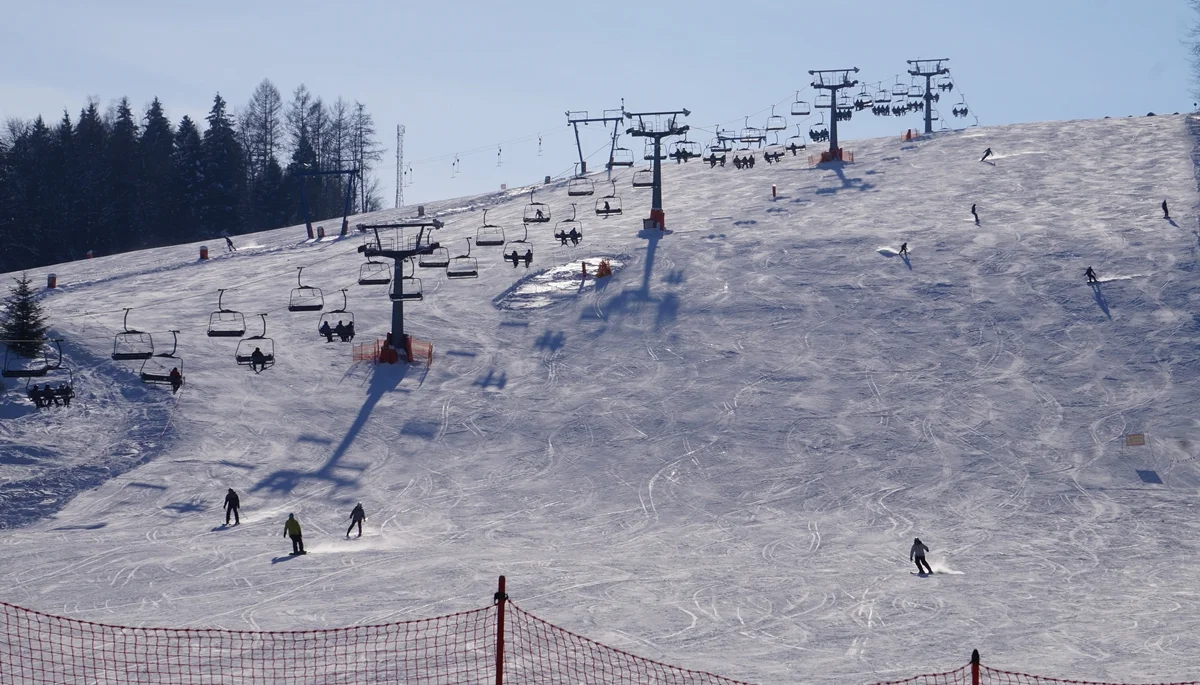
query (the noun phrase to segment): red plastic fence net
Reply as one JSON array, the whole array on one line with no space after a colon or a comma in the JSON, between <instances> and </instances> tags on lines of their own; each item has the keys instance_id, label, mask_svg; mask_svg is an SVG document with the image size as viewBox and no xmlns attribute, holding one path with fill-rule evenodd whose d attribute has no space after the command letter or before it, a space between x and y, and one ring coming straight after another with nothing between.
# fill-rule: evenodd
<instances>
[{"instance_id":1,"label":"red plastic fence net","mask_svg":"<svg viewBox=\"0 0 1200 685\"><path fill-rule=\"evenodd\" d=\"M970 665L945 672L939 673L923 674L899 680L878 682L871 685L971 685L972 681Z\"/></svg>"},{"instance_id":2,"label":"red plastic fence net","mask_svg":"<svg viewBox=\"0 0 1200 685\"><path fill-rule=\"evenodd\" d=\"M1033 675L996 669L980 665L980 685L1118 685L1125 685L1120 683L1109 683L1094 681L1063 679ZM1195 680L1175 683L1163 683L1157 685L1200 685Z\"/></svg>"},{"instance_id":3,"label":"red plastic fence net","mask_svg":"<svg viewBox=\"0 0 1200 685\"><path fill-rule=\"evenodd\" d=\"M509 602L507 606L504 675L506 685L589 685L593 684L650 685L747 685L739 681L705 672L676 667L634 655L575 634L549 623L526 612Z\"/></svg>"},{"instance_id":4,"label":"red plastic fence net","mask_svg":"<svg viewBox=\"0 0 1200 685\"><path fill-rule=\"evenodd\" d=\"M494 683L495 677L495 609L487 608L440 617L387 624L312 631L245 631L122 627L53 616L0 602L0 682L15 685L74 685L78 684L149 685L247 685L297 683L329 685L356 684L458 685Z\"/></svg>"}]
</instances>

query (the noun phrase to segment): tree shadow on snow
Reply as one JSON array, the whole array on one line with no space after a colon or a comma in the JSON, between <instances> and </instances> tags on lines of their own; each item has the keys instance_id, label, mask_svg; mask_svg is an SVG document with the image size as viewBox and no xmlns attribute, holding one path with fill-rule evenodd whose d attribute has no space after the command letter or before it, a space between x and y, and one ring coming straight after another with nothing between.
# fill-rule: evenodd
<instances>
[{"instance_id":1,"label":"tree shadow on snow","mask_svg":"<svg viewBox=\"0 0 1200 685\"><path fill-rule=\"evenodd\" d=\"M322 466L314 471L304 471L285 469L272 472L253 487L252 492L266 490L289 495L303 480L321 480L338 487L357 487L357 479L339 475L337 471L352 468L360 472L362 468L343 465L341 461L369 420L375 407L384 395L395 390L409 371L409 364L403 363L395 365L387 364L376 365L372 373L363 404L346 434Z\"/></svg>"}]
</instances>

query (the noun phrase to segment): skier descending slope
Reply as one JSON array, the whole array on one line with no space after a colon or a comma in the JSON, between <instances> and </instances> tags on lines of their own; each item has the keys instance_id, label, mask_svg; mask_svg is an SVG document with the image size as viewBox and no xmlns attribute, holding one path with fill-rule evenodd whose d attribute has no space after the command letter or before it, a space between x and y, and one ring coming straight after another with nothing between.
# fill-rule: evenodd
<instances>
[{"instance_id":1,"label":"skier descending slope","mask_svg":"<svg viewBox=\"0 0 1200 685\"><path fill-rule=\"evenodd\" d=\"M1093 283L1097 283L1098 279L1096 273L1090 265L1085 272L1085 276L1087 279L1087 283L1091 284Z\"/></svg>"},{"instance_id":2,"label":"skier descending slope","mask_svg":"<svg viewBox=\"0 0 1200 685\"><path fill-rule=\"evenodd\" d=\"M910 550L910 560L915 561L918 575L932 574L933 572L926 560L924 555L930 550L927 546L921 542L919 538L914 538L914 542Z\"/></svg>"},{"instance_id":3,"label":"skier descending slope","mask_svg":"<svg viewBox=\"0 0 1200 685\"><path fill-rule=\"evenodd\" d=\"M988 157L992 155L992 152L989 146L988 148L986 148L982 157L979 162L981 162L985 161Z\"/></svg>"},{"instance_id":4,"label":"skier descending slope","mask_svg":"<svg viewBox=\"0 0 1200 685\"><path fill-rule=\"evenodd\" d=\"M1161 205L1164 217L1162 218L1169 220L1170 218L1169 214L1167 201L1164 199Z\"/></svg>"}]
</instances>

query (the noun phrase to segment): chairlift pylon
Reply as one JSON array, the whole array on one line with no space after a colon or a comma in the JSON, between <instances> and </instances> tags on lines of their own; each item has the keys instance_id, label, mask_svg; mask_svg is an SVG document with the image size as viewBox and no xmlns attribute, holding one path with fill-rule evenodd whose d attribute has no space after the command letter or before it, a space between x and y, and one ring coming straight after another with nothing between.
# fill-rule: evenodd
<instances>
[{"instance_id":1,"label":"chairlift pylon","mask_svg":"<svg viewBox=\"0 0 1200 685\"><path fill-rule=\"evenodd\" d=\"M207 333L208 337L241 337L247 331L243 314L238 311L224 308L222 302L225 289L219 289L218 309L210 314L210 319Z\"/></svg>"},{"instance_id":2,"label":"chairlift pylon","mask_svg":"<svg viewBox=\"0 0 1200 685\"><path fill-rule=\"evenodd\" d=\"M616 194L616 184L615 180L611 180L612 188L609 194L596 200L595 211L596 215L606 218L610 216L618 215L622 215L622 209L620 197Z\"/></svg>"},{"instance_id":3,"label":"chairlift pylon","mask_svg":"<svg viewBox=\"0 0 1200 685\"><path fill-rule=\"evenodd\" d=\"M143 382L154 384L159 383L168 384L172 383L171 372L176 369L179 373L179 382L183 383L183 361L177 354L178 336L179 330L170 330L173 336L173 345L171 351L157 354L145 360L140 371L140 377Z\"/></svg>"},{"instance_id":4,"label":"chairlift pylon","mask_svg":"<svg viewBox=\"0 0 1200 685\"><path fill-rule=\"evenodd\" d=\"M274 346L273 340L266 336L266 313L259 314L262 318L263 330L262 334L245 338L240 341L235 352L235 358L238 365L249 366L259 363L255 360L254 351L259 351L262 355L262 367L267 368L274 365L275 361Z\"/></svg>"},{"instance_id":5,"label":"chairlift pylon","mask_svg":"<svg viewBox=\"0 0 1200 685\"><path fill-rule=\"evenodd\" d=\"M486 216L488 209L484 209L483 224L477 231L475 244L482 247L499 246L504 245L505 240L504 229L500 226L487 223Z\"/></svg>"},{"instance_id":6,"label":"chairlift pylon","mask_svg":"<svg viewBox=\"0 0 1200 685\"><path fill-rule=\"evenodd\" d=\"M111 357L114 360L144 360L150 358L154 352L153 341L150 333L144 332L129 328L127 324L128 316L132 308L125 308L122 327L123 331L114 336L114 345Z\"/></svg>"},{"instance_id":7,"label":"chairlift pylon","mask_svg":"<svg viewBox=\"0 0 1200 685\"><path fill-rule=\"evenodd\" d=\"M303 286L301 279L303 267L297 267L297 288L292 289L289 301L288 310L293 312L310 311L320 311L323 307L323 294L320 288Z\"/></svg>"},{"instance_id":8,"label":"chairlift pylon","mask_svg":"<svg viewBox=\"0 0 1200 685\"><path fill-rule=\"evenodd\" d=\"M468 248L465 254L459 255L450 260L446 268L446 277L452 279L457 279L474 278L478 277L478 260L470 255L471 249L471 237L466 237Z\"/></svg>"},{"instance_id":9,"label":"chairlift pylon","mask_svg":"<svg viewBox=\"0 0 1200 685\"><path fill-rule=\"evenodd\" d=\"M548 223L551 219L551 214L549 206L543 202L538 202L533 199L535 191L531 189L530 194L530 203L525 207L523 215L523 223L527 224L532 223Z\"/></svg>"}]
</instances>

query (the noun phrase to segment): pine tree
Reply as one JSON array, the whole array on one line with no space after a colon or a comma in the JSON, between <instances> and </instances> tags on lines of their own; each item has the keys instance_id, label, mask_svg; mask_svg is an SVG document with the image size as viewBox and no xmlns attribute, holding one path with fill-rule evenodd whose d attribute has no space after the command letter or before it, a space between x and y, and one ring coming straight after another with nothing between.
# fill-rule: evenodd
<instances>
[{"instance_id":1,"label":"pine tree","mask_svg":"<svg viewBox=\"0 0 1200 685\"><path fill-rule=\"evenodd\" d=\"M152 102L144 118L145 123L140 142L141 167L139 171L139 221L151 245L171 244L175 229L171 224L175 217L170 207L175 175L173 160L174 144L172 127L165 115L160 101L156 97Z\"/></svg>"},{"instance_id":2,"label":"pine tree","mask_svg":"<svg viewBox=\"0 0 1200 685\"><path fill-rule=\"evenodd\" d=\"M138 128L128 99L123 97L117 103L115 116L105 150L106 186L109 211L104 217L105 231L111 242L110 252L147 247L148 240L141 227L135 223L138 200L137 193L140 168Z\"/></svg>"},{"instance_id":3,"label":"pine tree","mask_svg":"<svg viewBox=\"0 0 1200 685\"><path fill-rule=\"evenodd\" d=\"M169 236L173 242L185 242L203 237L200 228L200 205L202 198L204 175L201 147L202 143L199 130L190 117L184 115L175 134L172 164L174 169L173 190L171 197L172 214L175 219L171 228L175 232Z\"/></svg>"},{"instance_id":4,"label":"pine tree","mask_svg":"<svg viewBox=\"0 0 1200 685\"><path fill-rule=\"evenodd\" d=\"M14 278L15 285L10 288L10 295L4 302L4 317L0 325L0 332L10 350L28 358L34 357L40 353L47 328L44 312L31 285L31 279L23 272L20 277Z\"/></svg>"},{"instance_id":5,"label":"pine tree","mask_svg":"<svg viewBox=\"0 0 1200 685\"><path fill-rule=\"evenodd\" d=\"M203 230L212 235L225 231L232 233L241 232L243 222L241 213L246 185L245 178L244 152L239 142L223 98L218 94L207 118L209 126L202 136L203 183L200 208Z\"/></svg>"}]
</instances>

